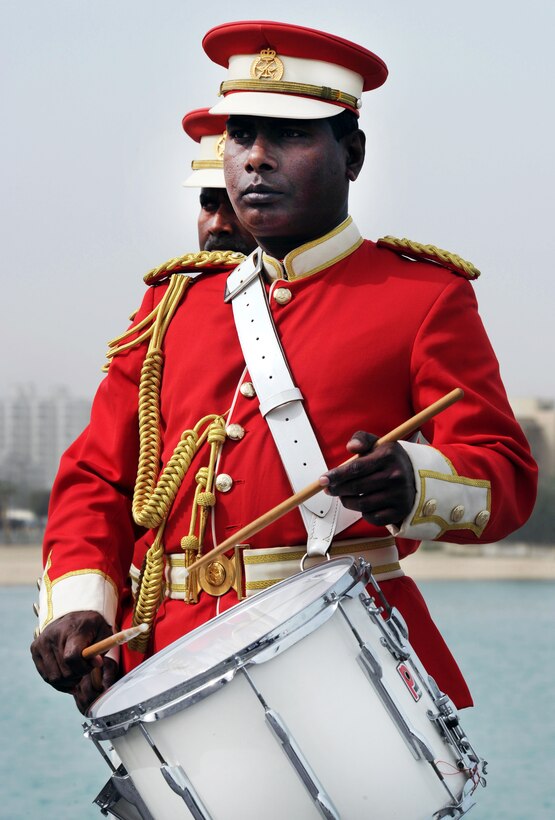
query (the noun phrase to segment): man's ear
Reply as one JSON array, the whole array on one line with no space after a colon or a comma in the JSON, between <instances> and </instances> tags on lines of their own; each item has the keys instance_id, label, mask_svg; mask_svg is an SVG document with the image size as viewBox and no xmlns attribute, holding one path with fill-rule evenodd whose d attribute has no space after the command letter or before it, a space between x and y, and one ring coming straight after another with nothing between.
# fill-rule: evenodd
<instances>
[{"instance_id":1,"label":"man's ear","mask_svg":"<svg viewBox=\"0 0 555 820\"><path fill-rule=\"evenodd\" d=\"M365 155L365 151L366 137L363 131L359 130L355 130L343 138L344 144L346 151L346 176L349 181L354 182L357 178L363 166Z\"/></svg>"}]
</instances>

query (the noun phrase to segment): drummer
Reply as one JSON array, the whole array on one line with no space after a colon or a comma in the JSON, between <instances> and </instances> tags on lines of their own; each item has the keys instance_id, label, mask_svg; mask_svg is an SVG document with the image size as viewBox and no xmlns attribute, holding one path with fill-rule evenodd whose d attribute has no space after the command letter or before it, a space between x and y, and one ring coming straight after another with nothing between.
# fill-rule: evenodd
<instances>
[{"instance_id":1,"label":"drummer","mask_svg":"<svg viewBox=\"0 0 555 820\"><path fill-rule=\"evenodd\" d=\"M200 188L198 226L199 249L207 251L234 251L247 255L256 247L256 240L240 223L232 207L226 190L223 169L223 154L226 136L226 115L214 116L209 114L209 108L194 109L186 114L182 122L183 129L199 146L197 158L192 161L190 174L183 183L184 187Z\"/></svg>"},{"instance_id":2,"label":"drummer","mask_svg":"<svg viewBox=\"0 0 555 820\"><path fill-rule=\"evenodd\" d=\"M387 599L406 617L411 642L426 667L459 708L471 704L471 695L414 582L403 573L402 560L426 538L472 545L501 539L528 519L535 498L536 470L526 440L510 409L492 349L479 317L471 281L479 271L459 257L430 246L389 237L376 243L362 238L348 211L348 194L364 163L365 137L358 124L363 92L380 87L388 76L384 61L364 48L332 35L297 26L259 21L216 26L202 42L209 57L228 70L214 114L228 117L224 161L228 195L244 227L257 238L260 249L238 275L214 265L190 276L154 274L130 334L112 352L110 368L94 400L90 426L64 455L54 487L44 549L45 569L40 599L39 634L31 648L43 678L61 691L74 691L92 664L81 659L81 649L116 628L146 621L149 634L122 649L121 673L249 595L299 571L299 559L307 552L313 561L348 554L368 559ZM185 568L213 546L320 475L324 492L188 578ZM465 398L424 426L418 439L374 447L375 439L455 387L463 387ZM359 453L358 461L336 468L350 453ZM81 693L79 704L84 709L89 693ZM112 681L104 666L104 688Z\"/></svg>"},{"instance_id":3,"label":"drummer","mask_svg":"<svg viewBox=\"0 0 555 820\"><path fill-rule=\"evenodd\" d=\"M209 263L213 258L220 259L220 268L230 270L256 247L256 240L242 225L235 214L226 191L223 169L223 151L226 135L225 128L227 117L210 115L208 107L190 111L183 117L182 126L186 134L199 145L196 157L191 163L191 172L183 183L183 187L199 189L199 210L197 226L200 254L187 254L179 269L181 275L186 269L204 263L206 256L202 251L210 252ZM83 678L74 693L77 704L82 711L99 694L88 673ZM120 656L116 650L109 653L104 660L104 688L109 687L119 676L119 664L113 659ZM158 277L164 275L165 265L155 271ZM175 265L175 260L170 260L171 264Z\"/></svg>"}]
</instances>

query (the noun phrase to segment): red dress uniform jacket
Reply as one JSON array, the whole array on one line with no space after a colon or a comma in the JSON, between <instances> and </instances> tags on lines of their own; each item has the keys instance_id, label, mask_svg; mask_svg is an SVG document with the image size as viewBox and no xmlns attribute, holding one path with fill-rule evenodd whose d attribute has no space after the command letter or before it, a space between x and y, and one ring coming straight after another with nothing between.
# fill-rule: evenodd
<instances>
[{"instance_id":1,"label":"red dress uniform jacket","mask_svg":"<svg viewBox=\"0 0 555 820\"><path fill-rule=\"evenodd\" d=\"M396 541L401 558L416 550L421 536L471 545L501 539L528 519L535 498L536 470L523 434L510 409L499 374L498 364L478 314L473 288L465 278L433 263L411 261L360 237L350 219L332 233L289 254L282 263L265 257L266 268L279 278L267 287L271 312L294 378L305 398L305 406L328 466L336 466L347 458L345 446L354 431L362 429L380 436L457 386L464 388L465 398L430 421L421 432L427 443L408 445L415 472L417 500ZM46 567L41 599L41 628L72 609L96 609L113 625L130 626L132 604L125 586L131 562L139 568L154 535L132 523L131 505L139 452L137 409L139 379L146 348L142 343L115 357L94 401L90 425L64 455L53 491L44 550ZM237 388L248 379L230 305L223 300L228 271L218 270L203 275L189 287L164 336L165 361L160 395L161 461L165 465L182 433L207 414L232 411L227 420L240 425L246 433L241 440L226 440L217 470L231 477L231 490L218 493L204 549L209 549L291 494L290 485L256 398L243 395ZM380 582L389 603L400 610L408 624L412 645L442 690L460 707L472 703L464 679L438 631L414 582L406 576ZM158 609L150 652L156 651L238 601L232 589L219 599L202 592L196 605L167 598ZM181 553L180 540L188 531L197 467L194 461L170 510L164 533L165 553ZM252 538L250 548L302 545L307 535L297 509ZM386 529L374 527L361 519L341 534L341 539L390 536ZM134 323L139 323L161 299L167 283L149 288ZM124 672L144 658L126 647L123 653ZM288 288L291 299L282 305L274 297L276 287ZM198 452L198 465L207 463L206 451Z\"/></svg>"}]
</instances>

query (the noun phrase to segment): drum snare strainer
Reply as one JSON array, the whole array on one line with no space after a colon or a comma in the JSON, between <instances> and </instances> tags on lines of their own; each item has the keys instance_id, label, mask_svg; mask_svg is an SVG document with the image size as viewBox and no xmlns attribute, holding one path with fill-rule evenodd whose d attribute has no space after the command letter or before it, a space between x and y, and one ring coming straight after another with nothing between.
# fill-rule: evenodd
<instances>
[{"instance_id":1,"label":"drum snare strainer","mask_svg":"<svg viewBox=\"0 0 555 820\"><path fill-rule=\"evenodd\" d=\"M368 564L345 557L314 567L246 600L173 643L122 678L93 704L85 730L112 769L112 776L95 801L104 812L125 820L261 820L305 820L322 817L332 820L424 820L462 817L475 803L477 785L484 785L485 762L477 755L462 730L456 708L427 673L409 643L406 626L399 612L388 607ZM122 765L116 766L101 741L109 741Z\"/></svg>"}]
</instances>

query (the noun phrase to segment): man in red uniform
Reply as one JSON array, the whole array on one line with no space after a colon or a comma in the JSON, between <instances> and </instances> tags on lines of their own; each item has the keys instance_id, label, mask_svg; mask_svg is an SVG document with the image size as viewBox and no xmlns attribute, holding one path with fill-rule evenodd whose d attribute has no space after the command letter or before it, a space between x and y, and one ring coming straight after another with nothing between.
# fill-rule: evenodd
<instances>
[{"instance_id":1,"label":"man in red uniform","mask_svg":"<svg viewBox=\"0 0 555 820\"><path fill-rule=\"evenodd\" d=\"M299 570L298 555L361 555L369 559L387 599L406 617L412 643L430 674L459 707L472 703L465 681L438 631L414 582L404 574L400 562L426 538L473 544L500 539L527 520L535 498L536 470L524 437L508 405L493 352L479 317L470 279L478 274L469 263L431 247L388 238L375 243L362 238L348 212L348 190L364 163L364 136L357 123L362 91L382 85L388 73L382 61L369 51L332 35L283 24L259 22L222 25L209 32L203 43L209 57L230 69L214 113L228 116L225 167L227 189L244 226L257 237L260 248L234 272L215 264L183 276L164 269L146 278L150 286L131 330L113 351L109 371L94 400L90 426L65 454L53 492L45 548L45 572L41 593L39 634L31 649L41 675L58 689L73 692L98 659L82 661L81 649L117 627L145 621L150 626L148 637L122 649L123 672L249 594ZM321 474L323 492L196 575L185 571L194 559ZM374 440L455 387L463 387L465 398L422 427L420 439L374 447ZM349 466L328 470L346 459L346 446L361 457ZM115 677L104 665L104 687Z\"/></svg>"},{"instance_id":2,"label":"man in red uniform","mask_svg":"<svg viewBox=\"0 0 555 820\"><path fill-rule=\"evenodd\" d=\"M169 260L173 271L179 271L181 276L188 268L208 265L212 270L217 266L222 270L231 269L256 247L256 240L241 224L231 205L225 186L223 167L223 149L226 137L225 126L227 117L210 115L208 108L189 111L182 120L183 128L187 135L199 145L198 156L191 162L191 173L183 183L185 187L200 189L199 200L200 208L197 225L200 254L189 254L179 260ZM77 704L83 710L99 693L90 675L85 675L74 692ZM104 684L106 688L118 678L118 665L114 659L116 652L105 658L103 672ZM156 269L156 277L163 276L164 265L161 270Z\"/></svg>"},{"instance_id":3,"label":"man in red uniform","mask_svg":"<svg viewBox=\"0 0 555 820\"><path fill-rule=\"evenodd\" d=\"M198 227L199 249L207 251L234 251L247 255L253 251L257 244L255 239L239 222L227 195L223 170L223 153L226 135L226 116L210 116L208 108L191 110L182 120L183 128L189 137L199 144L198 157L191 162L191 173L182 185L186 187L200 188Z\"/></svg>"}]
</instances>

